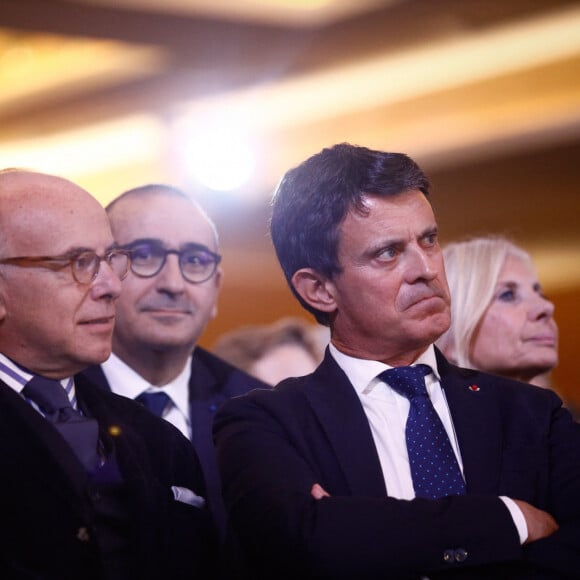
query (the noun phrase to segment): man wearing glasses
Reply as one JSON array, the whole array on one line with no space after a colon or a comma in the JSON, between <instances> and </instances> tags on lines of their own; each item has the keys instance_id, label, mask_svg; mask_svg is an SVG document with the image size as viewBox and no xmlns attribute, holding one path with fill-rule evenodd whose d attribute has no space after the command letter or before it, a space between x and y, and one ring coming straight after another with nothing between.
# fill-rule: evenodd
<instances>
[{"instance_id":1,"label":"man wearing glasses","mask_svg":"<svg viewBox=\"0 0 580 580\"><path fill-rule=\"evenodd\" d=\"M113 340L113 354L102 366L89 368L86 373L94 383L130 398L140 401L152 411L178 427L192 442L202 463L210 506L220 530L225 532L225 514L215 459L211 430L214 413L220 404L226 399L266 385L208 352L196 344L207 325L217 312L217 300L222 281L216 228L204 210L184 192L168 185L150 184L127 191L111 202L107 209L114 237L121 248L129 251L131 256L131 270L123 282L123 290L117 306L117 315Z\"/></svg>"},{"instance_id":2,"label":"man wearing glasses","mask_svg":"<svg viewBox=\"0 0 580 580\"><path fill-rule=\"evenodd\" d=\"M0 463L3 472L0 481L0 578L87 579L125 580L131 578L187 578L206 569L212 553L213 533L204 503L204 485L201 467L192 446L174 427L156 418L136 403L93 387L78 372L109 357L117 302L121 289L121 281L129 272L129 251L116 247L105 211L89 193L63 178L21 170L0 171Z\"/></svg>"}]
</instances>

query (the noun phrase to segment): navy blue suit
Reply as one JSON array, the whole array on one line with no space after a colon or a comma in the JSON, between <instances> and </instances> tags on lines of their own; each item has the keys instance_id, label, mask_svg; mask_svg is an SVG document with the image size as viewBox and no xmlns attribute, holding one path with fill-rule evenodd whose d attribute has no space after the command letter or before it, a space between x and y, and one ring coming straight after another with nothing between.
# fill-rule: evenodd
<instances>
[{"instance_id":1,"label":"navy blue suit","mask_svg":"<svg viewBox=\"0 0 580 580\"><path fill-rule=\"evenodd\" d=\"M269 386L219 358L201 347L197 346L194 351L189 386L189 394L190 416L192 428L192 442L199 458L203 469L210 506L221 534L226 532L226 516L221 493L221 486L216 463L215 452L212 437L212 423L216 410L225 400L245 393L255 388L270 388ZM93 366L82 372L95 384L110 391L110 387L100 366Z\"/></svg>"},{"instance_id":2,"label":"navy blue suit","mask_svg":"<svg viewBox=\"0 0 580 580\"><path fill-rule=\"evenodd\" d=\"M111 546L98 522L99 507L106 498L98 496L92 482L69 446L52 425L11 388L0 381L0 463L2 470L0 481L0 579L78 580L127 579L125 575L106 572L104 544ZM204 576L215 556L217 543L207 510L175 501L171 486L185 487L203 496L205 492L200 464L190 445L177 429L153 416L138 404L90 385L82 376L76 376L75 383L79 408L98 421L101 441L110 451L108 462L114 456L124 483L121 502L126 519L119 536L126 539L129 556L126 563L135 578L155 580L160 578L185 580Z\"/></svg>"},{"instance_id":3,"label":"navy blue suit","mask_svg":"<svg viewBox=\"0 0 580 580\"><path fill-rule=\"evenodd\" d=\"M580 429L553 392L480 372L454 367L437 352L441 383L449 405L463 461L468 494L436 500L399 500L387 497L388 476L386 486L368 422L359 399L348 378L328 353L314 374L284 381L271 391L257 391L225 403L214 419L214 433L226 504L235 530L254 570L254 577L303 578L420 578L546 578L577 577L580 572ZM561 526L556 534L522 548L517 531L500 495L521 499L550 512ZM309 496L313 483L319 483L332 497L316 501Z\"/></svg>"}]
</instances>

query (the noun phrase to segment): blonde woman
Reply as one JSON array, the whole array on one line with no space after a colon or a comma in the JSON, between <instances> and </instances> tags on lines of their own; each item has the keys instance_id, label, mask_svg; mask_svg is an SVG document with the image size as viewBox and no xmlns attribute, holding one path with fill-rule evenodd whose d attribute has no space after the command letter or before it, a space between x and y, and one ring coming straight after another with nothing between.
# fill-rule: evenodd
<instances>
[{"instance_id":1,"label":"blonde woman","mask_svg":"<svg viewBox=\"0 0 580 580\"><path fill-rule=\"evenodd\" d=\"M554 316L554 305L544 296L530 255L507 238L496 236L486 236L450 244L444 248L445 266L452 299L452 319L450 329L436 342L440 349L455 364L497 374L544 387L549 387L549 372L558 364L558 331Z\"/></svg>"}]
</instances>

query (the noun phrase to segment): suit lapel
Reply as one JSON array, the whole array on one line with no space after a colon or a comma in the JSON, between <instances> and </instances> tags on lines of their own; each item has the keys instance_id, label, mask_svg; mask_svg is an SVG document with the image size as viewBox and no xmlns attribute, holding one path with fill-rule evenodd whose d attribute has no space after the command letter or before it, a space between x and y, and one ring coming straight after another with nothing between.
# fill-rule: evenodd
<instances>
[{"instance_id":1,"label":"suit lapel","mask_svg":"<svg viewBox=\"0 0 580 580\"><path fill-rule=\"evenodd\" d=\"M83 370L80 374L83 377L87 378L93 385L111 392L111 388L100 365L94 365ZM78 377L75 381L78 382Z\"/></svg>"},{"instance_id":2,"label":"suit lapel","mask_svg":"<svg viewBox=\"0 0 580 580\"><path fill-rule=\"evenodd\" d=\"M211 395L217 382L216 378L212 374L203 363L194 350L189 381L189 394L190 418L192 429L192 442L198 451L199 454L205 457L209 454L213 453L213 447L209 447L211 442L205 434L211 433L211 424L213 420Z\"/></svg>"},{"instance_id":3,"label":"suit lapel","mask_svg":"<svg viewBox=\"0 0 580 580\"><path fill-rule=\"evenodd\" d=\"M135 449L136 442L131 429L128 424L126 415L121 419L115 411L114 404L104 400L102 396L113 397L117 396L100 391L91 384L87 384L83 376L75 375L75 386L78 402L83 412L97 420L99 424L100 436L104 441L109 441L109 446L114 445L119 463L123 465L123 475L137 478L141 480L147 477L141 472L148 454L144 448L138 453Z\"/></svg>"},{"instance_id":4,"label":"suit lapel","mask_svg":"<svg viewBox=\"0 0 580 580\"><path fill-rule=\"evenodd\" d=\"M324 361L311 377L313 381L304 392L324 431L337 457L352 494L364 496L386 496L386 489L378 456L367 419L354 388L344 373L327 351Z\"/></svg>"},{"instance_id":5,"label":"suit lapel","mask_svg":"<svg viewBox=\"0 0 580 580\"><path fill-rule=\"evenodd\" d=\"M438 352L438 366L441 377L441 384L448 402L462 458L468 494L496 494L500 478L502 438L501 420L495 389L487 376L475 371L459 368L449 364Z\"/></svg>"},{"instance_id":6,"label":"suit lapel","mask_svg":"<svg viewBox=\"0 0 580 580\"><path fill-rule=\"evenodd\" d=\"M2 410L2 420L0 424L1 438L6 442L14 440L14 446L4 445L6 452L14 452L17 463L22 466L22 472L27 473L27 477L38 480L38 489L49 488L51 492L69 502L75 504L78 510L82 510L84 505L83 499L88 475L78 461L69 445L47 420L31 407L12 389L0 381L0 406Z\"/></svg>"},{"instance_id":7,"label":"suit lapel","mask_svg":"<svg viewBox=\"0 0 580 580\"><path fill-rule=\"evenodd\" d=\"M139 557L145 569L152 556L150 548L158 531L150 522L158 522L163 513L163 497L169 495L169 489L163 489L154 472L150 460L151 452L137 432L131 427L132 419L127 403L139 410L139 403L130 402L124 403L122 413L117 412L117 403L115 399L120 396L100 390L81 375L75 375L75 386L79 403L83 411L98 420L101 438L109 441L108 445L113 448L117 463L127 490L128 511L137 523L133 528L137 538L135 545L139 546L140 552ZM155 417L156 422L161 420Z\"/></svg>"},{"instance_id":8,"label":"suit lapel","mask_svg":"<svg viewBox=\"0 0 580 580\"><path fill-rule=\"evenodd\" d=\"M450 410L461 453L468 492L472 494L496 494L500 478L502 439L501 419L495 388L487 375L450 365L438 352L438 365L441 381ZM319 419L336 455L353 494L377 496L386 495L385 485L377 453L366 416L354 389L346 376L327 352L325 359L316 372L312 376L312 380L305 392L311 406Z\"/></svg>"}]
</instances>

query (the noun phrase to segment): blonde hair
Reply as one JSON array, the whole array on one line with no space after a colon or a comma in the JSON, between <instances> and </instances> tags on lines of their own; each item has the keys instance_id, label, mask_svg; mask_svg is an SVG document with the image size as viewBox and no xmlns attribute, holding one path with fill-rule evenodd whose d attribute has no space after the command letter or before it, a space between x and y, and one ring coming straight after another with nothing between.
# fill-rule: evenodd
<instances>
[{"instance_id":1,"label":"blonde hair","mask_svg":"<svg viewBox=\"0 0 580 580\"><path fill-rule=\"evenodd\" d=\"M507 238L500 236L485 236L449 244L443 248L445 266L451 297L451 324L449 329L435 342L445 355L456 364L463 367L477 368L470 358L471 346L475 333L493 298L500 272L507 257L511 256L532 262L530 255Z\"/></svg>"}]
</instances>

